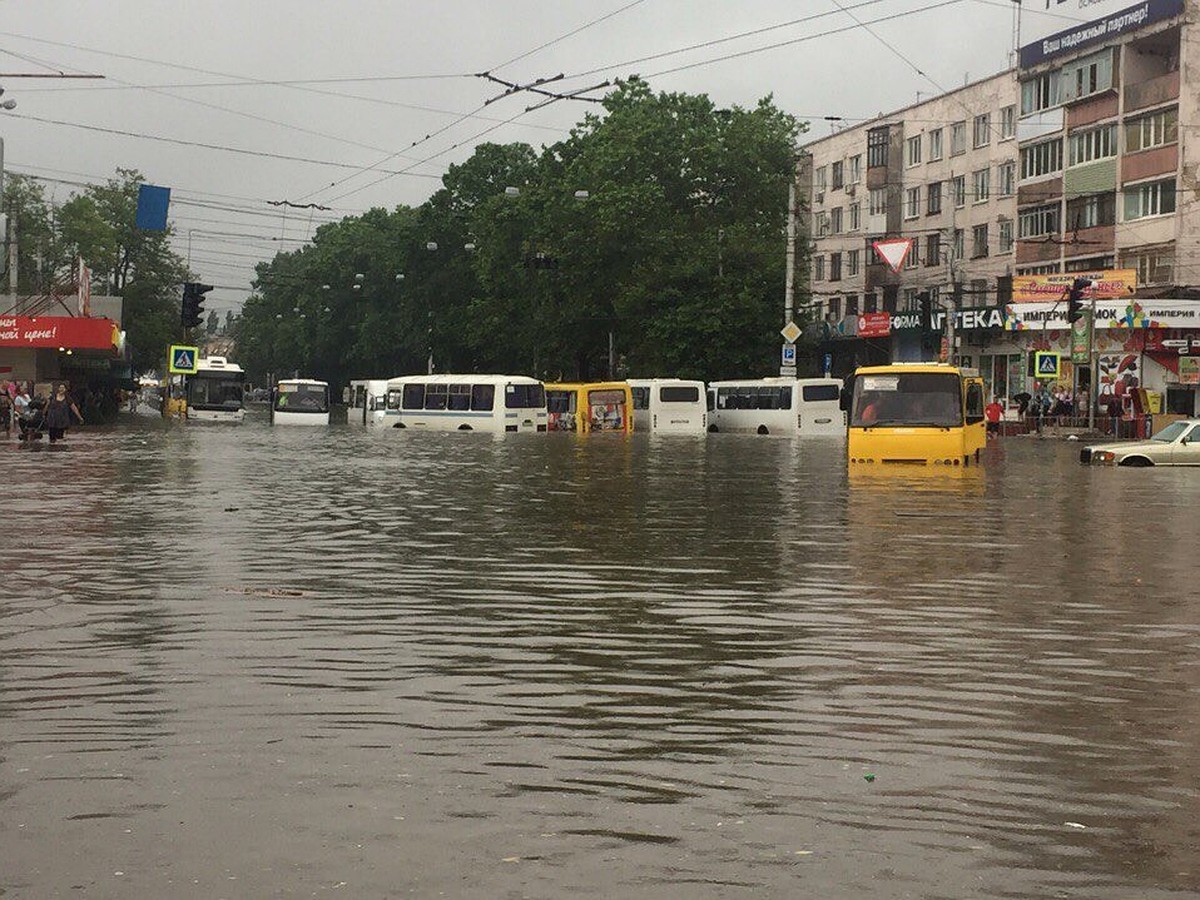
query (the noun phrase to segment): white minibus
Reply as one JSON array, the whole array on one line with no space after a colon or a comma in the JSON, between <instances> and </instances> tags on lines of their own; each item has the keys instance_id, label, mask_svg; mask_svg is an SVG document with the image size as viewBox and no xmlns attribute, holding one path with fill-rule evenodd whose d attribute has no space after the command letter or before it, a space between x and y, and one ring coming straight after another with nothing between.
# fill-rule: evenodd
<instances>
[{"instance_id":1,"label":"white minibus","mask_svg":"<svg viewBox=\"0 0 1200 900\"><path fill-rule=\"evenodd\" d=\"M633 398L635 431L640 432L686 434L705 434L707 427L706 388L702 381L671 379L628 379Z\"/></svg>"},{"instance_id":2,"label":"white minibus","mask_svg":"<svg viewBox=\"0 0 1200 900\"><path fill-rule=\"evenodd\" d=\"M842 381L831 378L798 379L777 377L773 378L713 382L709 386L710 412L710 431L810 436L844 436L845 420L839 401Z\"/></svg>"},{"instance_id":3,"label":"white minibus","mask_svg":"<svg viewBox=\"0 0 1200 900\"><path fill-rule=\"evenodd\" d=\"M347 403L347 423L353 425L377 426L386 424L386 402L388 379L371 379L351 381L348 392Z\"/></svg>"},{"instance_id":4,"label":"white minibus","mask_svg":"<svg viewBox=\"0 0 1200 900\"><path fill-rule=\"evenodd\" d=\"M520 375L436 374L393 378L388 381L386 423L398 428L451 431L481 431L497 433L520 432L547 432L547 410L544 384L536 379Z\"/></svg>"},{"instance_id":5,"label":"white minibus","mask_svg":"<svg viewBox=\"0 0 1200 900\"><path fill-rule=\"evenodd\" d=\"M308 379L286 379L278 382L274 391L271 409L271 420L273 425L328 425L330 420L329 407L329 391L327 382Z\"/></svg>"}]
</instances>

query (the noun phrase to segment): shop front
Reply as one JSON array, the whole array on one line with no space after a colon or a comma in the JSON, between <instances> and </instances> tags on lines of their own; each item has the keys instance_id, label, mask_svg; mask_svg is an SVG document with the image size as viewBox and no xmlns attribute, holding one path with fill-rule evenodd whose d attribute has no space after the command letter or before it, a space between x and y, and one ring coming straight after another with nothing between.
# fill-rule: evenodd
<instances>
[{"instance_id":1,"label":"shop front","mask_svg":"<svg viewBox=\"0 0 1200 900\"><path fill-rule=\"evenodd\" d=\"M104 317L0 315L0 378L45 385L59 379L77 381L91 373L108 373L122 361L123 337L115 321Z\"/></svg>"}]
</instances>

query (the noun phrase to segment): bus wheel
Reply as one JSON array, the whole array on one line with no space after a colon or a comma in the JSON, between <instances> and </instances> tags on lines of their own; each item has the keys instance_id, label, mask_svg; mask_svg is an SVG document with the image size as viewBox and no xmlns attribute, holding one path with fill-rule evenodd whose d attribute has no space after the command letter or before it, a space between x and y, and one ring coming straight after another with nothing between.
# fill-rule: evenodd
<instances>
[{"instance_id":1,"label":"bus wheel","mask_svg":"<svg viewBox=\"0 0 1200 900\"><path fill-rule=\"evenodd\" d=\"M719 429L717 425L713 424L708 426L708 433L718 433Z\"/></svg>"},{"instance_id":2,"label":"bus wheel","mask_svg":"<svg viewBox=\"0 0 1200 900\"><path fill-rule=\"evenodd\" d=\"M463 431L469 431L473 428L468 424L464 423L458 427L458 430Z\"/></svg>"},{"instance_id":3,"label":"bus wheel","mask_svg":"<svg viewBox=\"0 0 1200 900\"><path fill-rule=\"evenodd\" d=\"M760 425L757 430L758 435L765 435L769 434L768 428L764 425Z\"/></svg>"}]
</instances>

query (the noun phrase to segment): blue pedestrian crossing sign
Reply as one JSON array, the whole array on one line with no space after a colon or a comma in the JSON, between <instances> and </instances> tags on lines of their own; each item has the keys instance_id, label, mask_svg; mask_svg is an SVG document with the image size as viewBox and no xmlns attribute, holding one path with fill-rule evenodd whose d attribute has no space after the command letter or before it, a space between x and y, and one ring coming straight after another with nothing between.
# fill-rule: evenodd
<instances>
[{"instance_id":1,"label":"blue pedestrian crossing sign","mask_svg":"<svg viewBox=\"0 0 1200 900\"><path fill-rule=\"evenodd\" d=\"M169 349L169 374L195 374L197 370L198 356L198 347L185 345L171 345Z\"/></svg>"},{"instance_id":2,"label":"blue pedestrian crossing sign","mask_svg":"<svg viewBox=\"0 0 1200 900\"><path fill-rule=\"evenodd\" d=\"M1056 352L1037 352L1035 355L1035 373L1037 377L1057 379L1060 375L1060 354Z\"/></svg>"}]
</instances>

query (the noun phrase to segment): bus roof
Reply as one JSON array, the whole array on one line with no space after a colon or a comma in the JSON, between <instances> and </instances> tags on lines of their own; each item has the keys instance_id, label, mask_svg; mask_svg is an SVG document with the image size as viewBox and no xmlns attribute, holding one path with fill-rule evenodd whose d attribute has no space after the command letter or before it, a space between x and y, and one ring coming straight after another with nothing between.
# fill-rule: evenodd
<instances>
[{"instance_id":1,"label":"bus roof","mask_svg":"<svg viewBox=\"0 0 1200 900\"><path fill-rule=\"evenodd\" d=\"M757 379L740 379L709 382L710 387L721 387L782 386L798 384L802 385L811 384L841 384L843 380L836 378L815 377L811 378L797 378L776 376Z\"/></svg>"},{"instance_id":2,"label":"bus roof","mask_svg":"<svg viewBox=\"0 0 1200 900\"><path fill-rule=\"evenodd\" d=\"M495 384L513 383L524 384L541 384L539 380L528 376L518 375L467 373L461 374L441 373L430 375L412 375L395 377L388 380L389 387L393 385L401 385L411 383L434 384L448 383Z\"/></svg>"},{"instance_id":3,"label":"bus roof","mask_svg":"<svg viewBox=\"0 0 1200 900\"><path fill-rule=\"evenodd\" d=\"M314 386L329 387L327 382L312 379L300 378L294 379L280 379L276 385L295 385Z\"/></svg>"},{"instance_id":4,"label":"bus roof","mask_svg":"<svg viewBox=\"0 0 1200 900\"><path fill-rule=\"evenodd\" d=\"M546 383L545 387L548 391L552 390L557 391L602 390L625 390L629 388L629 383L622 381L599 381L595 382L566 382Z\"/></svg>"},{"instance_id":5,"label":"bus roof","mask_svg":"<svg viewBox=\"0 0 1200 900\"><path fill-rule=\"evenodd\" d=\"M893 374L909 372L958 374L964 377L978 377L978 370L969 368L953 366L947 363L923 362L917 363L896 363L884 365L860 367L855 370L855 374Z\"/></svg>"},{"instance_id":6,"label":"bus roof","mask_svg":"<svg viewBox=\"0 0 1200 900\"><path fill-rule=\"evenodd\" d=\"M201 372L215 372L242 373L243 371L241 367L235 363L229 362L225 357L217 356L212 356L208 357L202 357L196 361L197 371L197 375Z\"/></svg>"}]
</instances>

